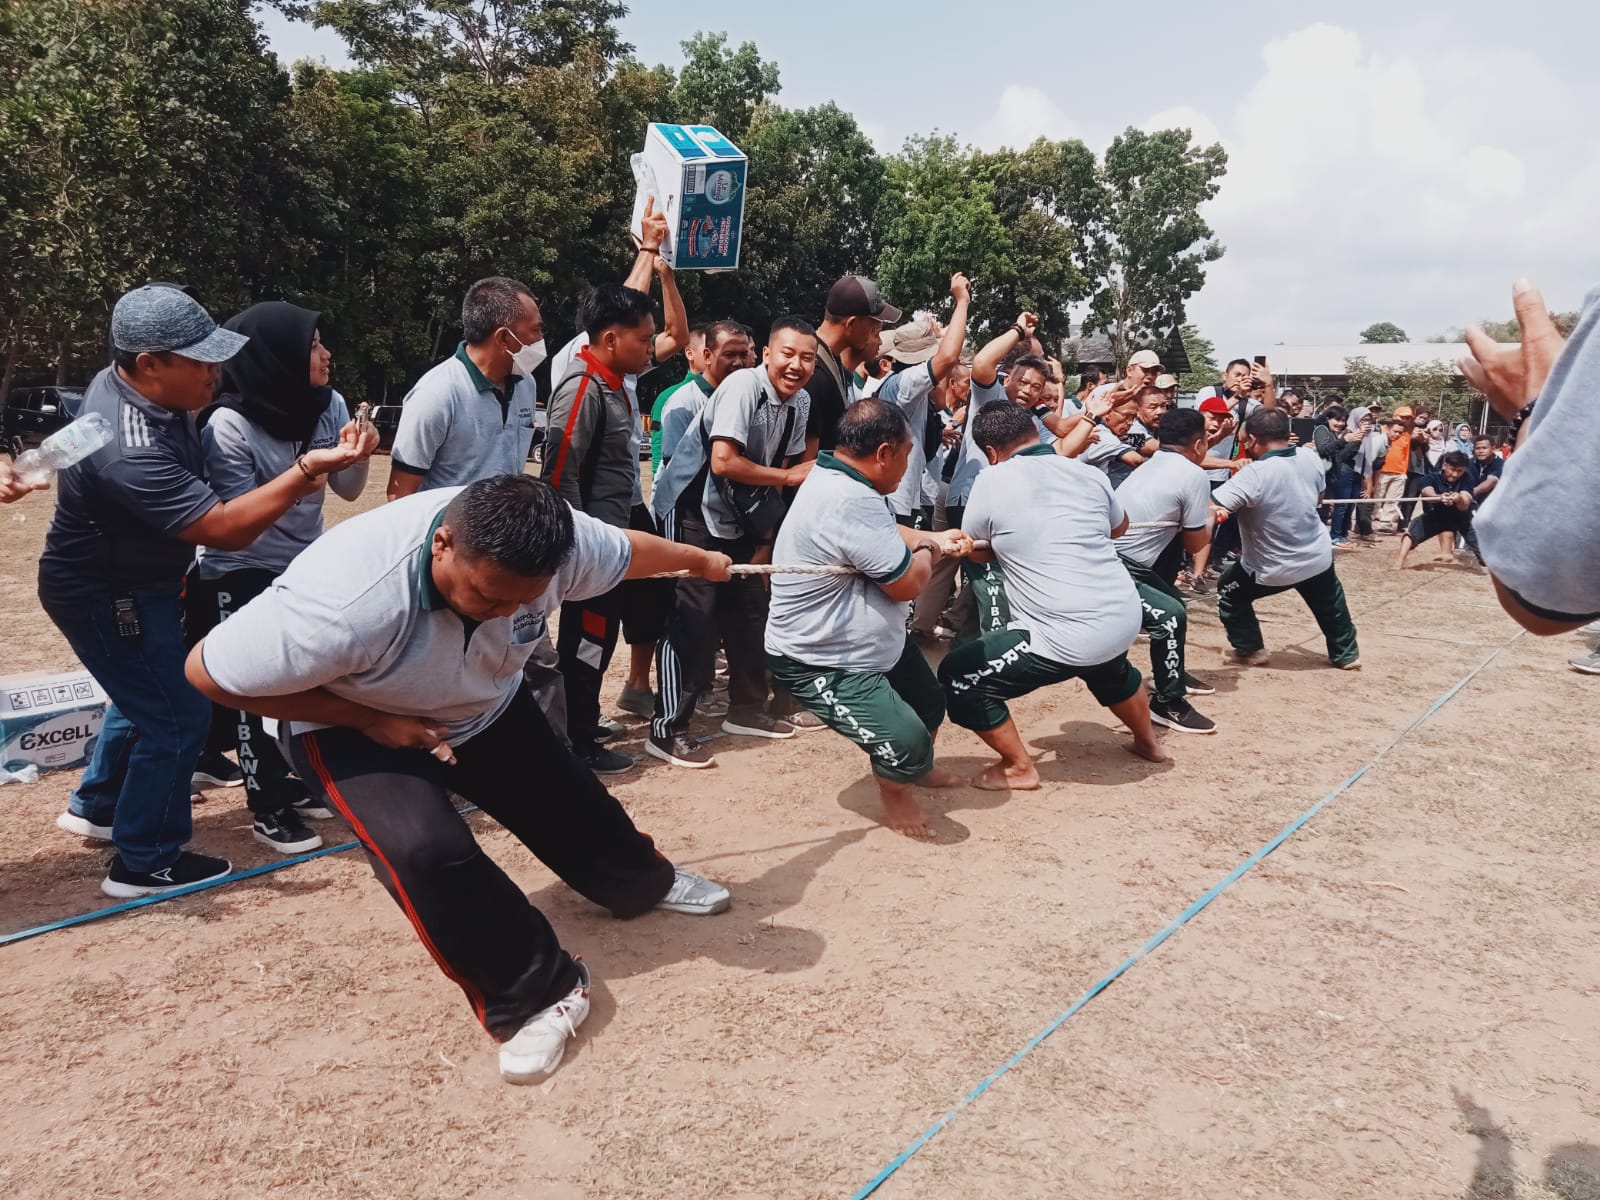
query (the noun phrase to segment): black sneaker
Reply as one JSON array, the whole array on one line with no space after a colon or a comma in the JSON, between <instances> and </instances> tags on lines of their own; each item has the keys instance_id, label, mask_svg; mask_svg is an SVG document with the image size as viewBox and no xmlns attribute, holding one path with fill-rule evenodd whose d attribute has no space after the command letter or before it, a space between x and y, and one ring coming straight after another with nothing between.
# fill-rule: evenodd
<instances>
[{"instance_id":1,"label":"black sneaker","mask_svg":"<svg viewBox=\"0 0 1600 1200\"><path fill-rule=\"evenodd\" d=\"M683 733L664 738L652 733L646 743L645 750L651 755L679 767L694 769L708 768L715 765L715 757L696 741Z\"/></svg>"},{"instance_id":2,"label":"black sneaker","mask_svg":"<svg viewBox=\"0 0 1600 1200\"><path fill-rule=\"evenodd\" d=\"M275 813L255 815L253 821L253 835L256 840L282 854L295 854L317 849L323 844L321 837L307 826L292 806Z\"/></svg>"},{"instance_id":3,"label":"black sneaker","mask_svg":"<svg viewBox=\"0 0 1600 1200\"><path fill-rule=\"evenodd\" d=\"M303 819L326 820L333 819L337 814L328 800L320 795L313 795L303 782L292 777L287 784L296 793L291 806L294 813Z\"/></svg>"},{"instance_id":4,"label":"black sneaker","mask_svg":"<svg viewBox=\"0 0 1600 1200\"><path fill-rule=\"evenodd\" d=\"M798 730L787 721L759 712L732 714L722 722L721 728L725 733L780 740L795 737Z\"/></svg>"},{"instance_id":5,"label":"black sneaker","mask_svg":"<svg viewBox=\"0 0 1600 1200\"><path fill-rule=\"evenodd\" d=\"M635 760L629 756L613 751L604 746L596 745L587 755L581 756L591 771L597 775L615 775L625 773L635 767Z\"/></svg>"},{"instance_id":6,"label":"black sneaker","mask_svg":"<svg viewBox=\"0 0 1600 1200\"><path fill-rule=\"evenodd\" d=\"M1183 683L1186 695L1210 695L1215 693L1215 687L1185 671L1183 675Z\"/></svg>"},{"instance_id":7,"label":"black sneaker","mask_svg":"<svg viewBox=\"0 0 1600 1200\"><path fill-rule=\"evenodd\" d=\"M1198 734L1211 734L1216 732L1215 722L1198 713L1186 700L1181 699L1172 702L1150 701L1150 718L1153 723L1185 733Z\"/></svg>"},{"instance_id":8,"label":"black sneaker","mask_svg":"<svg viewBox=\"0 0 1600 1200\"><path fill-rule=\"evenodd\" d=\"M233 788L242 786L244 779L241 769L232 761L220 754L207 753L202 755L192 774L191 781L191 793L213 788Z\"/></svg>"},{"instance_id":9,"label":"black sneaker","mask_svg":"<svg viewBox=\"0 0 1600 1200\"><path fill-rule=\"evenodd\" d=\"M231 863L224 859L183 851L172 865L152 872L135 872L128 869L119 854L113 857L108 873L101 886L102 893L120 899L131 899L170 891L190 885L222 878L232 871Z\"/></svg>"},{"instance_id":10,"label":"black sneaker","mask_svg":"<svg viewBox=\"0 0 1600 1200\"><path fill-rule=\"evenodd\" d=\"M603 744L627 733L627 727L615 719L601 717L592 736L593 742L598 745Z\"/></svg>"}]
</instances>

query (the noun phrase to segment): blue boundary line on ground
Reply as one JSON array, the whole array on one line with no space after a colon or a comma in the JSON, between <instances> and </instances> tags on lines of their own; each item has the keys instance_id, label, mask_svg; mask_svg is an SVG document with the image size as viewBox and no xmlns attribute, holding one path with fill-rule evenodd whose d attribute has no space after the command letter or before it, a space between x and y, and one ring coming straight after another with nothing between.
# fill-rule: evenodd
<instances>
[{"instance_id":1,"label":"blue boundary line on ground","mask_svg":"<svg viewBox=\"0 0 1600 1200\"><path fill-rule=\"evenodd\" d=\"M894 1174L966 1109L1067 1021L1162 944L1238 880L1375 767L1396 746L1460 693L1465 687L1525 633L1520 630L1436 700L1357 771L1288 824L1280 832L1189 905L1128 958L1092 986L985 1079L959 1099L956 1104L879 1171L867 1185L853 1194L851 1200L865 1200L887 1182Z\"/></svg>"}]
</instances>

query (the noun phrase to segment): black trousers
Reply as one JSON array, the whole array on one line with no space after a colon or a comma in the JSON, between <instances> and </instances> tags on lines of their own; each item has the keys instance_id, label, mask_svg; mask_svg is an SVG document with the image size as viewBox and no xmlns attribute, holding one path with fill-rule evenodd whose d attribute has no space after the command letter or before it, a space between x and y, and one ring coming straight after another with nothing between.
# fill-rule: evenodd
<instances>
[{"instance_id":1,"label":"black trousers","mask_svg":"<svg viewBox=\"0 0 1600 1200\"><path fill-rule=\"evenodd\" d=\"M423 750L385 748L352 729L332 728L300 735L290 745L289 756L305 781L322 792L354 829L379 880L397 901L442 972L462 988L481 1024L499 1041L509 1040L533 1014L551 1005L576 985L577 971L546 918L480 847L450 799L454 791L511 831L538 859L576 891L622 918L642 914L671 888L675 870L587 767L557 738L529 693L521 688L510 706L489 728L454 748L457 764L448 767Z\"/></svg>"},{"instance_id":2,"label":"black trousers","mask_svg":"<svg viewBox=\"0 0 1600 1200\"><path fill-rule=\"evenodd\" d=\"M1217 570L1221 559L1229 554L1238 555L1242 548L1241 537L1237 521L1231 518L1225 521L1219 521L1213 528L1211 544L1211 555L1207 566L1213 570ZM1214 493L1221 485L1220 481L1213 481L1210 486Z\"/></svg>"},{"instance_id":3,"label":"black trousers","mask_svg":"<svg viewBox=\"0 0 1600 1200\"><path fill-rule=\"evenodd\" d=\"M255 815L274 814L291 805L299 793L290 778L290 769L275 740L266 734L260 716L213 704L213 734L208 740L207 750L235 749L243 777L248 810ZM230 572L214 580L202 580L196 570L187 581L185 596L185 635L191 647L224 620L270 587L278 573L266 568L250 568Z\"/></svg>"},{"instance_id":4,"label":"black trousers","mask_svg":"<svg viewBox=\"0 0 1600 1200\"><path fill-rule=\"evenodd\" d=\"M556 645L566 700L566 733L575 751L583 758L594 750L594 737L600 718L600 693L604 676L615 650L622 621L624 601L624 583L599 597L563 603Z\"/></svg>"},{"instance_id":5,"label":"black trousers","mask_svg":"<svg viewBox=\"0 0 1600 1200\"><path fill-rule=\"evenodd\" d=\"M663 636L672 601L675 580L667 579L625 581L622 585L622 629L624 639L629 646L656 645ZM632 506L628 529L659 536L660 530L649 507L641 504Z\"/></svg>"},{"instance_id":6,"label":"black trousers","mask_svg":"<svg viewBox=\"0 0 1600 1200\"><path fill-rule=\"evenodd\" d=\"M712 687L717 646L722 644L728 663L730 717L761 711L769 699L769 681L764 644L769 595L761 577L745 575L717 585L698 578L676 579L672 607L657 654L658 686L652 733L661 739L688 731L697 698ZM663 521L663 535L678 542L728 554L735 563L750 563L757 547L753 538L726 540L712 536L702 520L675 512Z\"/></svg>"}]
</instances>

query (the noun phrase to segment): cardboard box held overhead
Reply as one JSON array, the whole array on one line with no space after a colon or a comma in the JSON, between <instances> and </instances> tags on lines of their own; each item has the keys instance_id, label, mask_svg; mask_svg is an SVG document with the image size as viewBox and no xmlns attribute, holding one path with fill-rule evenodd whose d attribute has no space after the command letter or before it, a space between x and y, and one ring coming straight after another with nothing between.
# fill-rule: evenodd
<instances>
[{"instance_id":1,"label":"cardboard box held overhead","mask_svg":"<svg viewBox=\"0 0 1600 1200\"><path fill-rule=\"evenodd\" d=\"M638 186L632 226L635 236L641 232L641 220L647 198L654 198L656 211L666 213L669 233L661 254L673 269L732 270L738 266L748 163L743 153L711 126L654 123L648 127L644 150L632 159Z\"/></svg>"}]
</instances>

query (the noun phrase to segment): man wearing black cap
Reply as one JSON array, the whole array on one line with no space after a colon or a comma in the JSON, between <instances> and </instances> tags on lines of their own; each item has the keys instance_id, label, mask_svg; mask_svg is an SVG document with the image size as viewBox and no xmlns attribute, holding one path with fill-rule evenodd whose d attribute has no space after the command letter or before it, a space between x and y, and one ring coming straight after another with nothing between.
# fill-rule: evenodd
<instances>
[{"instance_id":1,"label":"man wearing black cap","mask_svg":"<svg viewBox=\"0 0 1600 1200\"><path fill-rule=\"evenodd\" d=\"M872 280L856 275L845 275L832 286L827 296L823 322L817 329L818 348L815 371L805 388L812 400L806 432L807 458L815 458L820 450L833 450L835 443L835 430L839 417L859 396L855 373L857 366L872 362L879 353L881 328L899 322L902 311L886 303Z\"/></svg>"},{"instance_id":2,"label":"man wearing black cap","mask_svg":"<svg viewBox=\"0 0 1600 1200\"><path fill-rule=\"evenodd\" d=\"M116 845L103 892L126 899L218 877L232 870L228 861L182 850L192 831L189 783L207 735L211 706L185 679L180 591L196 545L236 551L252 543L296 503L322 488L328 475L357 461L360 435L354 432L334 447L304 452L277 478L232 500L221 501L204 480L204 453L192 415L214 400L220 369L249 339L217 326L198 303L176 288L152 284L121 297L112 314L113 365L98 374L85 393L81 413L100 413L117 432L113 442L59 474L59 500L40 563L39 595L46 612L111 699L89 766L57 825L66 831Z\"/></svg>"}]
</instances>

